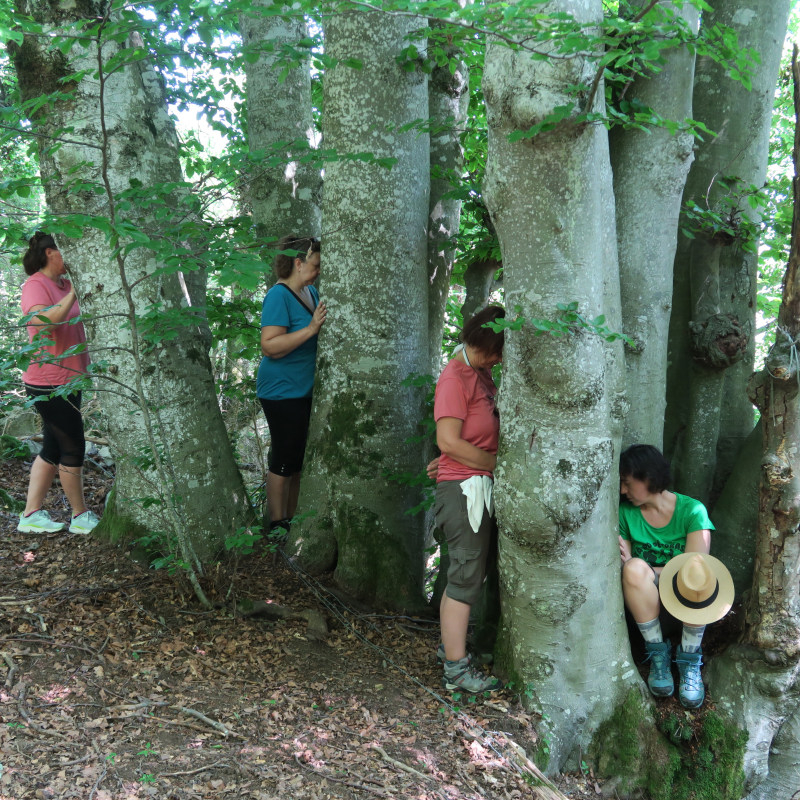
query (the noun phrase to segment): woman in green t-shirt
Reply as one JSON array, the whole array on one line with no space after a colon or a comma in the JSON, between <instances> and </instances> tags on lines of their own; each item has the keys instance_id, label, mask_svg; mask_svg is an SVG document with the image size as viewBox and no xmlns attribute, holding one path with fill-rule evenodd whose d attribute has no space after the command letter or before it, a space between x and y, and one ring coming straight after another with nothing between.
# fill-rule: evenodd
<instances>
[{"instance_id":1,"label":"woman in green t-shirt","mask_svg":"<svg viewBox=\"0 0 800 800\"><path fill-rule=\"evenodd\" d=\"M674 683L671 671L671 644L663 639L659 617L661 609L658 582L662 568L671 558L684 552L709 553L711 532L714 527L702 502L666 489L671 480L669 463L656 447L639 444L630 447L621 454L619 467L622 499L619 511L619 545L622 564L622 584L625 603L644 638L647 658L652 663L647 685L653 695L665 697L674 694ZM682 641L675 655L680 674L679 697L683 706L693 708L701 705L705 695L700 670L702 662L701 642L705 626L683 625Z\"/></svg>"}]
</instances>

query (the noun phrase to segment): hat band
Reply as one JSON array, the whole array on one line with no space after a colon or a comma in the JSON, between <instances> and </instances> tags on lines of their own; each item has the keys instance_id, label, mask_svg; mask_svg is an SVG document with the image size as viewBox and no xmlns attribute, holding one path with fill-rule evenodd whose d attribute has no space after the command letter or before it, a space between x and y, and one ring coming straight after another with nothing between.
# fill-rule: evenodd
<instances>
[{"instance_id":1,"label":"hat band","mask_svg":"<svg viewBox=\"0 0 800 800\"><path fill-rule=\"evenodd\" d=\"M673 576L672 585L675 596L685 607L693 609L700 609L705 608L713 604L719 593L719 582L717 579L715 588L712 594L706 599L702 601L693 601L686 598L682 595L678 587L677 577L677 573Z\"/></svg>"}]
</instances>

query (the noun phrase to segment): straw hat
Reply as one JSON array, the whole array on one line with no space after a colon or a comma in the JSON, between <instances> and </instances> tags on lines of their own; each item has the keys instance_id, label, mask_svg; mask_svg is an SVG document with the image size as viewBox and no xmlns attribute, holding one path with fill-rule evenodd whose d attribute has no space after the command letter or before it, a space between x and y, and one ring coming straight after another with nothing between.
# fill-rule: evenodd
<instances>
[{"instance_id":1,"label":"straw hat","mask_svg":"<svg viewBox=\"0 0 800 800\"><path fill-rule=\"evenodd\" d=\"M689 552L674 557L664 566L659 579L659 591L663 607L673 616L680 621L691 625L702 625L714 622L725 616L730 610L734 597L734 586L730 573L719 559L703 553Z\"/></svg>"}]
</instances>

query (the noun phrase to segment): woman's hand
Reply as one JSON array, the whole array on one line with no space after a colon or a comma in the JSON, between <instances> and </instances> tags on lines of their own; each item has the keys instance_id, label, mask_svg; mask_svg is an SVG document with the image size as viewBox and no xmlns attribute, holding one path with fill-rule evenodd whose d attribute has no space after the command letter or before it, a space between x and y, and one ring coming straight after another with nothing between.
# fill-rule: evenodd
<instances>
[{"instance_id":1,"label":"woman's hand","mask_svg":"<svg viewBox=\"0 0 800 800\"><path fill-rule=\"evenodd\" d=\"M292 352L319 332L326 319L327 311L325 304L320 302L314 312L311 320L307 326L289 334L285 326L264 326L261 330L261 351L263 355L273 359L280 359Z\"/></svg>"},{"instance_id":2,"label":"woman's hand","mask_svg":"<svg viewBox=\"0 0 800 800\"><path fill-rule=\"evenodd\" d=\"M60 324L66 321L76 300L76 292L70 283L70 292L57 303L51 306L38 305L32 306L29 313L33 315L28 324L41 327L42 329L46 329L54 325ZM41 318L47 319L50 325L43 324Z\"/></svg>"},{"instance_id":3,"label":"woman's hand","mask_svg":"<svg viewBox=\"0 0 800 800\"><path fill-rule=\"evenodd\" d=\"M622 538L621 536L618 537L619 545L619 550L622 563L624 564L632 558L631 549L631 542Z\"/></svg>"},{"instance_id":4,"label":"woman's hand","mask_svg":"<svg viewBox=\"0 0 800 800\"><path fill-rule=\"evenodd\" d=\"M312 331L314 335L318 334L326 319L327 309L325 302L320 300L314 312L311 320L308 326Z\"/></svg>"}]
</instances>

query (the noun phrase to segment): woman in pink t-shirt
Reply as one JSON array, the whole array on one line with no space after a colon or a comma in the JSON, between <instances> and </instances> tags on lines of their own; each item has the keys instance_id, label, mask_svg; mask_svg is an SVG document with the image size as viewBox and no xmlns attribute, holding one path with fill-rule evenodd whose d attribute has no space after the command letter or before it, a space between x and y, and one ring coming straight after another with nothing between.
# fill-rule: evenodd
<instances>
[{"instance_id":1,"label":"woman in pink t-shirt","mask_svg":"<svg viewBox=\"0 0 800 800\"><path fill-rule=\"evenodd\" d=\"M38 231L30 240L28 250L23 257L23 266L29 277L22 287L22 311L28 318L26 322L30 342L41 345L23 375L26 393L35 400L35 407L43 422L43 448L31 467L25 512L21 514L17 530L28 533L49 533L63 530L65 524L54 521L41 506L58 469L61 484L73 511L69 532L87 534L100 522L95 514L87 509L84 499L82 477L85 444L81 411L81 394L79 390L58 394L59 389L86 372L89 361L85 346L86 339L75 292L67 276L64 262L53 237Z\"/></svg>"},{"instance_id":2,"label":"woman in pink t-shirt","mask_svg":"<svg viewBox=\"0 0 800 800\"><path fill-rule=\"evenodd\" d=\"M440 376L435 392L434 413L438 446L442 454L438 462L435 512L437 525L447 538L449 559L448 581L440 606L442 643L438 652L444 663L443 686L451 691L484 692L501 688L501 681L476 669L466 651L466 638L471 608L479 597L485 574L487 558L496 529L493 512L492 491L492 476L495 466L499 432L499 419L495 404L496 387L492 379L491 368L502 360L504 334L484 326L505 316L504 308L491 306L477 314L464 325L460 345Z\"/></svg>"}]
</instances>

